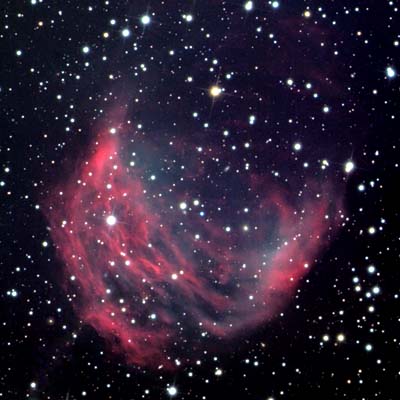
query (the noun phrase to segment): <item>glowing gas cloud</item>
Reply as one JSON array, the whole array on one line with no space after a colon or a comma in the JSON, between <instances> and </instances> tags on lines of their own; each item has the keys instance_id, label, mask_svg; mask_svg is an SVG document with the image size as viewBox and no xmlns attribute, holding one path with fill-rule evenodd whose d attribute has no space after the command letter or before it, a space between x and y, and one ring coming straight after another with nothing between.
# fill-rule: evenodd
<instances>
[{"instance_id":1,"label":"glowing gas cloud","mask_svg":"<svg viewBox=\"0 0 400 400\"><path fill-rule=\"evenodd\" d=\"M156 190L149 190L141 170L125 161L122 140L108 132L100 134L75 171L52 190L44 206L59 257L64 264L65 290L72 300L78 317L96 330L114 352L123 356L128 363L152 367L163 365L168 368L177 356L188 361L194 349L200 349L210 342L228 340L247 333L270 320L281 310L340 222L340 201L329 186L308 182L301 193L291 191L254 174L249 174L248 179L237 178L246 189L246 202L237 200L241 192L218 198L197 188L197 194L164 188L160 181Z\"/></svg>"}]
</instances>

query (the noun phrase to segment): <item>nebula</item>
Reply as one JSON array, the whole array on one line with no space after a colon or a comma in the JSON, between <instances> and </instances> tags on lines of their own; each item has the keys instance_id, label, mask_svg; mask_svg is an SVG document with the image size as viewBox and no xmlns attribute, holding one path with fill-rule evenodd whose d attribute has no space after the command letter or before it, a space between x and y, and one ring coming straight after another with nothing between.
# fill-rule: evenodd
<instances>
[{"instance_id":1,"label":"nebula","mask_svg":"<svg viewBox=\"0 0 400 400\"><path fill-rule=\"evenodd\" d=\"M321 250L325 248L343 218L340 197L326 181L323 185L311 180L304 184L302 191L293 191L253 172L244 178L238 174L235 193L231 196L218 196L196 187L196 192L166 189L167 184L158 183L157 190L150 190L142 169L126 162L126 147L119 136L106 131L99 134L74 172L68 175L51 190L44 207L58 255L63 264L64 289L73 303L76 314L84 323L93 327L115 353L123 356L127 363L149 367L163 366L172 368L176 357L190 360L196 349L204 349L210 341L227 341L252 332L276 316L290 299L300 280L311 268ZM204 174L204 171L189 171L184 174Z\"/></svg>"}]
</instances>

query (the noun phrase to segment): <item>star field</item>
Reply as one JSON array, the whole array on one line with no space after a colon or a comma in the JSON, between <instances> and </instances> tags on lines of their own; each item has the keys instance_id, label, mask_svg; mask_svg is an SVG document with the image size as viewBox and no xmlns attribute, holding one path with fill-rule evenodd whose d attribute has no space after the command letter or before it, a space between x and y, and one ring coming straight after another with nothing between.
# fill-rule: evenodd
<instances>
[{"instance_id":1,"label":"star field","mask_svg":"<svg viewBox=\"0 0 400 400\"><path fill-rule=\"evenodd\" d=\"M199 399L235 398L269 400L298 398L355 399L396 399L399 388L399 215L395 192L399 176L398 135L399 128L400 58L399 5L394 1L188 1L7 1L3 1L0 13L1 68L0 73L0 399Z\"/></svg>"}]
</instances>

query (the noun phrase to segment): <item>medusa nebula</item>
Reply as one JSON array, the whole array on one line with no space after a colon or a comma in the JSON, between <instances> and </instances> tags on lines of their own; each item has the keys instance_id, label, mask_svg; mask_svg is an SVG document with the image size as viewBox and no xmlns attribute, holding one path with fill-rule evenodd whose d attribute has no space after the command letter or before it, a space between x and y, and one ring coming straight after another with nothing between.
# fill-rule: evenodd
<instances>
[{"instance_id":1,"label":"medusa nebula","mask_svg":"<svg viewBox=\"0 0 400 400\"><path fill-rule=\"evenodd\" d=\"M64 179L50 193L45 209L58 255L63 264L64 288L72 299L77 317L96 330L114 352L123 356L127 363L151 367L166 366L178 355L190 361L190 355L212 342L233 340L256 329L270 320L284 307L302 278L308 271L340 222L340 200L327 183L321 184L309 180L302 183L300 190L291 189L257 173L236 173L217 179L208 170L204 162L197 165L190 154L180 179L148 178L145 167L135 165L126 158L127 150L121 138L108 132L99 135L71 174ZM149 154L143 157L147 164L160 161Z\"/></svg>"}]
</instances>

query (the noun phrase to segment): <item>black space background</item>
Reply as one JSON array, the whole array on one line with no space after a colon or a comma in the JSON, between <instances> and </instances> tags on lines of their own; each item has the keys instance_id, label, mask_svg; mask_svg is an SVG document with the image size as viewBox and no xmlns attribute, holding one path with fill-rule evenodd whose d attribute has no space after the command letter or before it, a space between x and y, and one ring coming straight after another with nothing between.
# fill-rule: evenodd
<instances>
[{"instance_id":1,"label":"black space background","mask_svg":"<svg viewBox=\"0 0 400 400\"><path fill-rule=\"evenodd\" d=\"M209 399L230 398L253 399L292 399L312 397L324 399L397 399L399 391L399 281L398 183L399 87L400 79L387 80L385 70L388 65L400 65L400 48L392 45L400 33L399 13L386 1L287 1L273 14L267 2L256 1L256 10L247 16L240 1L169 2L111 1L112 6L86 1L46 1L33 7L28 1L1 1L0 10L0 178L6 184L0 188L0 399L164 399L168 383L177 385L179 399ZM220 59L225 73L231 70L240 72L232 87L245 97L228 96L216 104L210 119L217 130L227 123L257 143L259 132L246 131L237 121L247 122L249 113L262 114L254 91L265 97L270 107L265 117L280 124L281 149L299 139L304 143L314 143L308 160L330 158L336 166L335 178L340 179L341 164L352 155L358 169L347 179L345 202L350 223L341 231L301 285L284 314L252 336L241 339L215 362L208 360L201 366L186 367L173 374L125 365L123 361L110 356L94 330L79 322L60 285L62 265L56 258L43 214L36 208L54 182L58 182L76 152L84 152L99 116L100 101L113 85L106 78L111 73L122 77L115 85L132 90L132 97L141 96L142 100L129 117L147 127L152 134L167 140L184 132L201 131L203 125L192 120L191 113L197 109L203 116L209 114L210 100L205 89L218 79L218 71L211 74L204 57ZM319 86L319 92L334 107L327 117L314 108L312 99L294 95L275 83L290 76L301 82L323 74L332 77L334 87ZM133 62L118 31L126 17L135 36L143 32L138 19L148 8L155 21L138 41L139 47ZM324 139L315 127L294 133L284 126L288 115L304 118L313 113L328 126ZM300 23L308 5L321 31L312 30L303 47L295 43L299 32L289 29L294 20ZM380 286L382 293L370 301L354 290L353 276L358 276L363 286ZM259 24L282 38L280 50L275 49L266 35L261 42L253 37ZM142 80L130 79L135 64L155 65ZM168 48L181 49L181 39L195 45L191 55L184 52L171 59ZM120 23L107 43L101 37L102 31L110 31L109 20L115 17ZM91 45L90 66L85 68L81 47ZM190 12L194 15L191 31L182 21L181 15ZM187 75L194 75L197 88L189 90L184 80ZM328 44L326 54L316 49L323 36ZM333 43L338 43L339 59L331 62ZM213 37L206 42L198 30L201 25ZM70 124L64 115L77 119L70 133L64 130ZM369 264L374 264L379 272L371 277L366 271ZM373 236L366 233L369 226L384 227ZM346 341L337 345L335 335L344 332ZM225 34L233 36L227 48L221 39ZM319 346L325 333L332 337L329 343ZM6 294L13 288L19 293L16 299ZM259 64L263 72L255 72L248 66ZM366 312L369 303L377 308L373 314ZM356 189L362 182L368 187L364 193ZM373 351L365 352L365 343L373 343ZM214 376L216 366L224 371L221 377ZM317 7L325 9L328 17L323 19ZM113 60L103 64L100 59L103 54ZM38 20L44 21L44 28L35 29ZM16 57L16 49L23 49L22 57ZM37 390L31 390L30 382L37 382ZM45 239L51 244L45 249L41 244ZM81 74L80 81L67 76ZM357 38L356 31L363 31L363 37ZM259 56L264 45L266 57ZM347 114L353 104L355 113ZM60 92L63 101L55 100ZM87 13L89 4L95 9ZM351 10L347 17L343 9Z\"/></svg>"}]
</instances>

